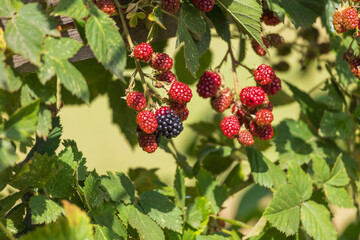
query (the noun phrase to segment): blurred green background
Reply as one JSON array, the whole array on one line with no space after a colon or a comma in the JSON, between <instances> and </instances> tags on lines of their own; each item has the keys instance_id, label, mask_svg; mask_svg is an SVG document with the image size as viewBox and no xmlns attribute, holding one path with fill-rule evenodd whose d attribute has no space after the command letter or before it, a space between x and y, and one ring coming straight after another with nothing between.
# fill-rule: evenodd
<instances>
[{"instance_id":1,"label":"blurred green background","mask_svg":"<svg viewBox=\"0 0 360 240\"><path fill-rule=\"evenodd\" d=\"M79 148L87 158L87 165L90 170L95 168L100 174L110 171L121 171L127 173L129 168L136 168L140 167L148 169L157 168L161 180L168 184L172 184L176 165L171 155L159 149L153 154L147 154L138 147L132 149L116 124L112 123L112 115L107 97L99 96L88 106L66 106L60 111L61 120L64 130L63 139L74 139L77 143ZM225 204L226 208L222 213L223 217L234 218L254 224L271 197L269 191L257 186L251 186L232 197ZM322 70L318 70L318 65L315 61L307 66L306 71L302 71L299 61L303 56L293 48L291 54L286 58L291 67L288 72L276 72L281 80L290 82L303 91L309 91L329 76L322 65ZM196 92L196 83L191 85L194 97L188 105L190 112L189 118L185 123L185 128L182 134L174 141L180 152L185 153L197 136L187 125L201 121L210 121L215 113L211 108L209 101L200 98ZM209 68L215 68L220 62L227 50L227 44L212 32L211 51L206 53L202 60L206 63L210 63ZM274 126L285 118L298 119L300 111L299 105L295 102L284 105L287 98L279 98L273 112L275 117ZM247 50L244 62L249 68L254 68L262 63L272 64L281 61L276 55L276 50L270 48L270 54L267 54L267 58L257 56L251 48L249 41L247 41ZM347 225L355 219L355 210L334 209L335 214L333 220L339 232L343 232ZM293 42L297 36L295 30L286 22L277 27L266 27L263 34L278 32L284 37L286 42ZM238 67L238 76L242 87L256 84L250 75L245 69ZM225 84L232 87L233 80L229 61L221 68ZM175 37L168 41L165 52L176 59L180 51L175 49ZM271 147L263 153L274 162L277 158L274 145L271 141ZM319 28L320 24L316 24L321 34L320 43L328 40L323 29ZM234 37L233 44L233 50L238 51L239 41ZM175 72L179 76L183 76L182 70L178 67ZM291 95L284 83L282 92ZM319 97L321 94L321 90L316 90L313 95ZM183 79L179 77L179 81L189 82L189 79ZM145 68L145 72L151 73L150 68ZM190 157L188 161L193 162L195 157ZM326 56L332 58L331 53ZM125 74L130 75L131 71ZM119 94L119 98L124 97ZM225 111L225 115L230 113ZM193 184L189 180L188 184Z\"/></svg>"}]
</instances>

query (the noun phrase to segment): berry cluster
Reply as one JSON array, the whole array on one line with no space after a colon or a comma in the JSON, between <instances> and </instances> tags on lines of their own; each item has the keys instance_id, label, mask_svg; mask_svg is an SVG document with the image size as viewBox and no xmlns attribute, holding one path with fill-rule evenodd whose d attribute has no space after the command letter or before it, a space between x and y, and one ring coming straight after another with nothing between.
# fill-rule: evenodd
<instances>
[{"instance_id":1,"label":"berry cluster","mask_svg":"<svg viewBox=\"0 0 360 240\"><path fill-rule=\"evenodd\" d=\"M170 13L175 13L179 11L180 7L180 0L162 0L161 8L167 12Z\"/></svg>"},{"instance_id":2,"label":"berry cluster","mask_svg":"<svg viewBox=\"0 0 360 240\"><path fill-rule=\"evenodd\" d=\"M265 24L271 26L275 26L282 22L281 21L278 17L274 15L274 12L268 9L264 9L261 19L261 21L265 23Z\"/></svg>"},{"instance_id":3,"label":"berry cluster","mask_svg":"<svg viewBox=\"0 0 360 240\"><path fill-rule=\"evenodd\" d=\"M137 125L138 141L141 148L146 152L150 153L154 152L157 148L162 136L169 138L177 137L183 131L183 126L182 122L186 120L189 114L187 103L192 99L192 92L188 85L178 81L174 73L171 72L174 60L165 53L154 53L153 48L147 43L141 43L134 48L132 55L135 59L148 63L153 69L154 73L152 79L155 83L155 87L164 88L167 92L169 98L158 98L169 106L161 107L151 101L147 102L147 97L152 98L151 94L156 94L149 90L144 94L140 92L133 91L130 89L126 97L127 106L138 112L136 119Z\"/></svg>"},{"instance_id":4,"label":"berry cluster","mask_svg":"<svg viewBox=\"0 0 360 240\"><path fill-rule=\"evenodd\" d=\"M284 43L284 39L278 34L269 34L264 37L262 37L262 41L266 48L273 47L277 48L283 45ZM266 55L266 51L254 38L251 42L251 45L256 54L260 56L264 56Z\"/></svg>"},{"instance_id":5,"label":"berry cluster","mask_svg":"<svg viewBox=\"0 0 360 240\"><path fill-rule=\"evenodd\" d=\"M337 33L344 33L348 31L349 30L355 29L359 24L359 17L357 11L354 7L350 6L346 7L338 10L333 13L333 24L335 29Z\"/></svg>"},{"instance_id":6,"label":"berry cluster","mask_svg":"<svg viewBox=\"0 0 360 240\"><path fill-rule=\"evenodd\" d=\"M215 1L213 0L192 0L192 3L200 10L204 12L208 12L211 11L215 3Z\"/></svg>"},{"instance_id":7,"label":"berry cluster","mask_svg":"<svg viewBox=\"0 0 360 240\"><path fill-rule=\"evenodd\" d=\"M114 3L110 0L97 0L96 5L98 8L107 14L110 15L114 14L116 10Z\"/></svg>"},{"instance_id":8,"label":"berry cluster","mask_svg":"<svg viewBox=\"0 0 360 240\"><path fill-rule=\"evenodd\" d=\"M210 71L206 71L201 77L199 82L197 91L201 97L211 97L212 106L215 111L221 113L230 108L233 114L224 118L220 123L220 127L225 136L232 139L236 137L240 144L246 147L250 146L254 144L254 137L258 137L262 140L270 140L273 135L273 129L271 125L274 118L272 113L273 105L270 101L268 95L275 95L281 88L281 81L270 66L262 64L254 70L254 78L258 86L249 86L242 89L236 100L231 89L221 86L221 80L218 73L215 74Z\"/></svg>"}]
</instances>

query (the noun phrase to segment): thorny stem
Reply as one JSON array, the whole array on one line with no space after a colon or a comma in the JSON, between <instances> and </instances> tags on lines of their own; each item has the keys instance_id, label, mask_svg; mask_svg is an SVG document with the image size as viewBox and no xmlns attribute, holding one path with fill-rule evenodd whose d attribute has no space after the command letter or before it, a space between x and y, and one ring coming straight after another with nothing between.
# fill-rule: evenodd
<instances>
[{"instance_id":1,"label":"thorny stem","mask_svg":"<svg viewBox=\"0 0 360 240\"><path fill-rule=\"evenodd\" d=\"M228 46L228 51L230 54L232 62L232 69L233 77L235 88L236 94L236 98L238 98L240 94L240 90L239 88L240 86L239 81L237 75L236 68L237 62L235 58L230 44Z\"/></svg>"},{"instance_id":2,"label":"thorny stem","mask_svg":"<svg viewBox=\"0 0 360 240\"><path fill-rule=\"evenodd\" d=\"M0 230L2 230L4 234L5 234L7 238L11 240L15 240L15 239L12 235L6 228L0 220Z\"/></svg>"},{"instance_id":3,"label":"thorny stem","mask_svg":"<svg viewBox=\"0 0 360 240\"><path fill-rule=\"evenodd\" d=\"M133 42L128 28L126 22L121 5L118 0L115 0L116 7L118 8L119 15L121 20L124 32L124 33L126 36L128 44L129 44L130 50L132 50L135 46ZM139 73L143 88L144 88L145 97L147 97L149 94L149 88L145 80L144 72L142 70L140 63L138 59L135 59L136 68L138 72ZM152 104L153 102L151 98L151 96L149 96L148 101L149 99L148 104Z\"/></svg>"}]
</instances>

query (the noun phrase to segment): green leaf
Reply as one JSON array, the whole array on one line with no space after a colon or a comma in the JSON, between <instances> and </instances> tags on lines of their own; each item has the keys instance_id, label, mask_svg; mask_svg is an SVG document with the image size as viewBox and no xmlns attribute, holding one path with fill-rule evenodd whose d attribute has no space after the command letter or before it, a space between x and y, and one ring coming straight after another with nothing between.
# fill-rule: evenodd
<instances>
[{"instance_id":1,"label":"green leaf","mask_svg":"<svg viewBox=\"0 0 360 240\"><path fill-rule=\"evenodd\" d=\"M71 147L67 147L58 155L58 161L61 167L58 173L49 182L46 187L48 193L57 198L65 198L73 193L73 188L75 184L75 179L74 175L76 166L76 162L74 160L74 155L73 151Z\"/></svg>"},{"instance_id":2,"label":"green leaf","mask_svg":"<svg viewBox=\"0 0 360 240\"><path fill-rule=\"evenodd\" d=\"M37 120L38 122L38 117L39 105L40 101L36 101L32 103L17 110L10 118L5 124L5 137L10 140L19 141L25 142L36 130Z\"/></svg>"},{"instance_id":3,"label":"green leaf","mask_svg":"<svg viewBox=\"0 0 360 240\"><path fill-rule=\"evenodd\" d=\"M260 20L262 13L262 8L258 1L254 0L217 0L216 3L218 3L221 8L230 15L233 20L242 31L248 35L256 40L262 47L266 49L262 41L261 36L261 31Z\"/></svg>"},{"instance_id":4,"label":"green leaf","mask_svg":"<svg viewBox=\"0 0 360 240\"><path fill-rule=\"evenodd\" d=\"M96 15L89 18L86 24L85 29L87 39L90 46L96 58L103 64L106 69L110 71L116 76L122 79L123 77L123 72L125 67L127 54L125 44L114 21L106 14L99 10L95 7L92 7L92 11L96 11Z\"/></svg>"},{"instance_id":5,"label":"green leaf","mask_svg":"<svg viewBox=\"0 0 360 240\"><path fill-rule=\"evenodd\" d=\"M224 236L216 235L206 235L208 236L201 235L197 235L196 238L196 240L226 240L229 238L222 237Z\"/></svg>"},{"instance_id":6,"label":"green leaf","mask_svg":"<svg viewBox=\"0 0 360 240\"><path fill-rule=\"evenodd\" d=\"M342 154L340 154L337 159L333 167L330 175L330 179L326 182L327 184L339 187L345 186L349 184L350 180L350 179L348 176L346 169L342 160Z\"/></svg>"},{"instance_id":7,"label":"green leaf","mask_svg":"<svg viewBox=\"0 0 360 240\"><path fill-rule=\"evenodd\" d=\"M121 240L125 239L121 237L108 228L107 227L103 227L98 225L95 225L95 231L94 240Z\"/></svg>"},{"instance_id":8,"label":"green leaf","mask_svg":"<svg viewBox=\"0 0 360 240\"><path fill-rule=\"evenodd\" d=\"M330 169L325 159L317 155L313 154L312 157L313 161L313 165L312 163L314 174L315 182L322 184L326 182L330 177Z\"/></svg>"},{"instance_id":9,"label":"green leaf","mask_svg":"<svg viewBox=\"0 0 360 240\"><path fill-rule=\"evenodd\" d=\"M16 149L14 145L9 141L2 139L0 139L0 173L6 169L8 167L13 166L15 165L17 160L18 160L18 155L16 155Z\"/></svg>"},{"instance_id":10,"label":"green leaf","mask_svg":"<svg viewBox=\"0 0 360 240\"><path fill-rule=\"evenodd\" d=\"M322 96L321 97L318 101L327 106L328 108L329 109L333 111L341 111L344 99L341 92L340 91L336 86L330 82L327 81L323 90L325 94Z\"/></svg>"},{"instance_id":11,"label":"green leaf","mask_svg":"<svg viewBox=\"0 0 360 240\"><path fill-rule=\"evenodd\" d=\"M0 200L0 217L3 217L16 203L24 194L23 190L18 192L16 192L11 195L9 195L6 197Z\"/></svg>"},{"instance_id":12,"label":"green leaf","mask_svg":"<svg viewBox=\"0 0 360 240\"><path fill-rule=\"evenodd\" d=\"M319 0L315 1L309 0L271 0L272 3L277 4L286 11L287 16L289 17L296 27L310 27L314 23L318 16L321 16L325 7L326 0Z\"/></svg>"},{"instance_id":13,"label":"green leaf","mask_svg":"<svg viewBox=\"0 0 360 240\"><path fill-rule=\"evenodd\" d=\"M179 17L179 21L183 21L181 22L193 33L197 34L201 34L205 33L206 29L206 23L203 18L201 14L201 11L194 6L192 5L186 4L182 4Z\"/></svg>"},{"instance_id":14,"label":"green leaf","mask_svg":"<svg viewBox=\"0 0 360 240\"><path fill-rule=\"evenodd\" d=\"M83 190L86 198L87 202L91 208L96 207L102 204L104 199L103 198L103 194L100 188L101 184L101 179L94 169L88 176L85 181Z\"/></svg>"},{"instance_id":15,"label":"green leaf","mask_svg":"<svg viewBox=\"0 0 360 240\"><path fill-rule=\"evenodd\" d=\"M251 170L251 174L253 175L255 182L262 186L268 187L269 188L273 186L277 188L286 182L286 176L284 172L277 166L264 156L263 156L261 152L255 149L251 148L246 148L246 152L250 163Z\"/></svg>"},{"instance_id":16,"label":"green leaf","mask_svg":"<svg viewBox=\"0 0 360 240\"><path fill-rule=\"evenodd\" d=\"M13 178L10 184L14 187L19 189L23 189L29 187L42 188L46 186L48 182L52 179L59 170L60 169L58 160L57 160L56 156L40 155L35 152L33 158L28 162L23 165Z\"/></svg>"},{"instance_id":17,"label":"green leaf","mask_svg":"<svg viewBox=\"0 0 360 240\"><path fill-rule=\"evenodd\" d=\"M324 186L324 191L326 196L330 203L332 203L340 207L349 208L353 208L355 207L352 203L351 197L350 196L344 187L338 187L330 185L326 183Z\"/></svg>"},{"instance_id":18,"label":"green leaf","mask_svg":"<svg viewBox=\"0 0 360 240\"><path fill-rule=\"evenodd\" d=\"M308 201L303 203L301 207L301 221L304 228L307 233L316 240L337 240L337 234L335 229L333 225L330 220L330 213L326 207L313 201Z\"/></svg>"},{"instance_id":19,"label":"green leaf","mask_svg":"<svg viewBox=\"0 0 360 240\"><path fill-rule=\"evenodd\" d=\"M116 208L114 203L105 203L94 209L89 212L89 216L91 216L98 225L104 226L108 228L113 232L118 235L127 239L127 232L125 227L116 214Z\"/></svg>"},{"instance_id":20,"label":"green leaf","mask_svg":"<svg viewBox=\"0 0 360 240\"><path fill-rule=\"evenodd\" d=\"M205 145L199 152L197 161L194 166L195 173L199 171L202 160L207 156L211 154L212 155L217 158L222 158L229 157L233 151L234 150L232 147L219 145Z\"/></svg>"},{"instance_id":21,"label":"green leaf","mask_svg":"<svg viewBox=\"0 0 360 240\"><path fill-rule=\"evenodd\" d=\"M45 108L40 107L40 111L38 113L38 119L37 128L36 132L39 137L46 138L48 135L52 127L52 116L51 111Z\"/></svg>"},{"instance_id":22,"label":"green leaf","mask_svg":"<svg viewBox=\"0 0 360 240\"><path fill-rule=\"evenodd\" d=\"M71 17L69 18L82 19L89 15L89 11L87 5L86 7L86 3L91 5L90 1L82 0L61 0L52 13L53 15L58 16L56 15Z\"/></svg>"},{"instance_id":23,"label":"green leaf","mask_svg":"<svg viewBox=\"0 0 360 240\"><path fill-rule=\"evenodd\" d=\"M4 61L5 60L5 56L3 52L1 50L0 52L0 89L2 89L6 91L12 92L16 91L21 87L22 83L21 79L19 77L15 76L15 74L12 68L6 65ZM0 34L0 38L1 40L1 36ZM0 33L1 35L1 31ZM0 48L1 49L1 45Z\"/></svg>"},{"instance_id":24,"label":"green leaf","mask_svg":"<svg viewBox=\"0 0 360 240\"><path fill-rule=\"evenodd\" d=\"M12 168L7 168L3 170L0 173L0 191L2 191L7 185L10 180L10 179L12 175ZM1 142L0 144L0 150L1 148Z\"/></svg>"},{"instance_id":25,"label":"green leaf","mask_svg":"<svg viewBox=\"0 0 360 240\"><path fill-rule=\"evenodd\" d=\"M292 162L294 162L298 165L303 165L301 164L308 163L311 159L310 154L314 151L316 139L306 124L302 121L296 121L289 119L284 119L276 128L277 132L277 136L275 139L276 149L279 153L279 157L282 167L287 167L282 165L288 165Z\"/></svg>"},{"instance_id":26,"label":"green leaf","mask_svg":"<svg viewBox=\"0 0 360 240\"><path fill-rule=\"evenodd\" d=\"M279 230L287 235L293 235L298 231L300 219L300 209L301 197L297 191L296 187L290 184L286 184L281 187L275 192L274 197L264 213L264 217L274 226Z\"/></svg>"},{"instance_id":27,"label":"green leaf","mask_svg":"<svg viewBox=\"0 0 360 240\"><path fill-rule=\"evenodd\" d=\"M338 137L346 140L351 138L354 134L354 123L349 114L344 112L336 112L336 113L328 111L325 111L325 112L321 121L320 126L319 134L323 137Z\"/></svg>"},{"instance_id":28,"label":"green leaf","mask_svg":"<svg viewBox=\"0 0 360 240\"><path fill-rule=\"evenodd\" d=\"M7 28L5 32L5 39L8 47L13 51L22 55L30 60L33 64L37 65L41 65L40 59L40 55L43 51L42 43L44 38L46 34L56 36L60 35L56 28L56 24L54 20L47 17L45 13L42 9L40 5L36 3L29 3L21 7L13 19L10 20L7 24Z\"/></svg>"},{"instance_id":29,"label":"green leaf","mask_svg":"<svg viewBox=\"0 0 360 240\"><path fill-rule=\"evenodd\" d=\"M211 204L211 208L213 213L215 214L219 212L223 203L227 198L228 197L227 192L224 186L221 186L217 180L208 172L202 169L200 169L200 170L196 177L197 181L196 185L199 193L199 196L204 196Z\"/></svg>"},{"instance_id":30,"label":"green leaf","mask_svg":"<svg viewBox=\"0 0 360 240\"><path fill-rule=\"evenodd\" d=\"M174 188L175 198L179 206L183 209L185 208L186 193L185 190L186 190L185 183L185 178L183 169L179 167L177 167L174 182Z\"/></svg>"},{"instance_id":31,"label":"green leaf","mask_svg":"<svg viewBox=\"0 0 360 240\"><path fill-rule=\"evenodd\" d=\"M123 173L116 173L116 177L112 172L107 172L107 173L109 177L105 177L101 179L101 184L109 195L112 200L116 202L122 201L126 203L131 203L134 201L135 195L135 190L133 185L130 179Z\"/></svg>"},{"instance_id":32,"label":"green leaf","mask_svg":"<svg viewBox=\"0 0 360 240\"><path fill-rule=\"evenodd\" d=\"M152 9L154 10L148 15L148 18L149 20L154 22L160 26L161 28L166 29L166 27L164 26L162 14L162 10L160 6L156 6L156 7Z\"/></svg>"},{"instance_id":33,"label":"green leaf","mask_svg":"<svg viewBox=\"0 0 360 240\"><path fill-rule=\"evenodd\" d=\"M35 230L21 237L20 240L63 240L67 239L76 240L93 240L93 227L90 223L90 220L86 214L77 206L72 204L65 200L63 200L64 210L65 214L65 218L60 219L60 221L36 228Z\"/></svg>"},{"instance_id":34,"label":"green leaf","mask_svg":"<svg viewBox=\"0 0 360 240\"><path fill-rule=\"evenodd\" d=\"M11 18L14 13L15 13L16 9L14 5L13 4L17 1L11 0L0 0L0 16L2 17Z\"/></svg>"},{"instance_id":35,"label":"green leaf","mask_svg":"<svg viewBox=\"0 0 360 240\"><path fill-rule=\"evenodd\" d=\"M288 170L288 175L289 173L288 179L290 184L294 185L296 187L297 191L301 196L301 201L307 200L311 197L312 193L312 180L309 174L305 173L300 166L296 165L295 166L291 166Z\"/></svg>"},{"instance_id":36,"label":"green leaf","mask_svg":"<svg viewBox=\"0 0 360 240\"><path fill-rule=\"evenodd\" d=\"M194 203L188 206L187 210L186 211L185 220L187 224L188 224L195 229L199 230L201 232L205 229L209 221L209 216L211 212L211 207L209 201L204 197L196 197Z\"/></svg>"},{"instance_id":37,"label":"green leaf","mask_svg":"<svg viewBox=\"0 0 360 240\"><path fill-rule=\"evenodd\" d=\"M204 33L200 36L198 36L195 40L194 38L199 54L199 56L203 55L209 48L211 40L211 31L209 26L207 25L206 24L206 29L205 33Z\"/></svg>"},{"instance_id":38,"label":"green leaf","mask_svg":"<svg viewBox=\"0 0 360 240\"><path fill-rule=\"evenodd\" d=\"M62 213L63 209L57 204L50 199L47 199L44 195L40 195L38 196L34 196L30 198L29 207L30 205L31 211L31 215L32 223L35 224L39 224L46 223L55 222Z\"/></svg>"},{"instance_id":39,"label":"green leaf","mask_svg":"<svg viewBox=\"0 0 360 240\"><path fill-rule=\"evenodd\" d=\"M231 35L230 32L230 26L228 18L226 17L220 8L216 5L214 5L213 9L209 12L206 13L206 16L210 19L216 30L218 35L226 42L230 44Z\"/></svg>"},{"instance_id":40,"label":"green leaf","mask_svg":"<svg viewBox=\"0 0 360 240\"><path fill-rule=\"evenodd\" d=\"M182 233L182 211L164 195L158 192L154 191L148 191L143 193L140 197L139 203L142 207L147 215L148 215L155 221L163 228L167 228L174 231Z\"/></svg>"},{"instance_id":41,"label":"green leaf","mask_svg":"<svg viewBox=\"0 0 360 240\"><path fill-rule=\"evenodd\" d=\"M149 217L143 213L134 206L131 205L130 208L128 222L129 220L130 225L138 231L141 240L165 240L165 237L163 232L161 228Z\"/></svg>"}]
</instances>

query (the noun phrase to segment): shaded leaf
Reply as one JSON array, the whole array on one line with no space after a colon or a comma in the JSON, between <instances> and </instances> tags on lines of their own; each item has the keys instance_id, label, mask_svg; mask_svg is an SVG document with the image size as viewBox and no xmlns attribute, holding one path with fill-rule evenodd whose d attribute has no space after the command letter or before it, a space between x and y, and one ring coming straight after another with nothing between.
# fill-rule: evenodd
<instances>
[{"instance_id":1,"label":"shaded leaf","mask_svg":"<svg viewBox=\"0 0 360 240\"><path fill-rule=\"evenodd\" d=\"M31 213L32 222L33 224L37 224L55 222L61 214L62 214L63 210L60 206L50 199L47 199L44 195L40 195L38 196L34 196L30 198L29 206L30 206L32 215Z\"/></svg>"},{"instance_id":2,"label":"shaded leaf","mask_svg":"<svg viewBox=\"0 0 360 240\"><path fill-rule=\"evenodd\" d=\"M85 181L83 190L86 198L87 202L91 208L96 207L103 203L103 194L100 188L101 184L101 179L94 169L87 177Z\"/></svg>"},{"instance_id":3,"label":"shaded leaf","mask_svg":"<svg viewBox=\"0 0 360 240\"><path fill-rule=\"evenodd\" d=\"M325 112L321 121L320 126L319 134L323 137L338 137L344 139L349 139L353 136L354 132L354 123L351 118L349 114L344 112L336 112L336 113L328 111L325 111Z\"/></svg>"},{"instance_id":4,"label":"shaded leaf","mask_svg":"<svg viewBox=\"0 0 360 240\"><path fill-rule=\"evenodd\" d=\"M326 183L334 186L338 186L339 187L348 185L350 181L350 179L348 176L346 169L342 160L342 154L340 154L337 159L332 169L330 176L330 178Z\"/></svg>"},{"instance_id":5,"label":"shaded leaf","mask_svg":"<svg viewBox=\"0 0 360 240\"><path fill-rule=\"evenodd\" d=\"M295 166L291 166L288 170L288 179L289 183L295 186L297 190L297 191L300 195L302 201L307 200L311 197L312 193L312 180L309 174L305 173L301 168L300 166L296 165Z\"/></svg>"},{"instance_id":6,"label":"shaded leaf","mask_svg":"<svg viewBox=\"0 0 360 240\"><path fill-rule=\"evenodd\" d=\"M322 184L326 182L330 177L330 169L328 165L327 164L326 160L319 156L314 154L313 156L312 154L313 163L313 167L315 182Z\"/></svg>"},{"instance_id":7,"label":"shaded leaf","mask_svg":"<svg viewBox=\"0 0 360 240\"><path fill-rule=\"evenodd\" d=\"M185 179L184 172L182 168L177 167L174 182L174 188L175 198L179 206L183 209L185 208L185 202L186 196L185 189L186 191L185 183Z\"/></svg>"},{"instance_id":8,"label":"shaded leaf","mask_svg":"<svg viewBox=\"0 0 360 240\"><path fill-rule=\"evenodd\" d=\"M103 178L102 177L101 184L106 191L109 195L112 200L116 202L122 201L126 203L131 203L134 201L135 195L135 190L133 185L130 179L123 173L119 173L117 172L115 176L112 172L107 172L108 176Z\"/></svg>"},{"instance_id":9,"label":"shaded leaf","mask_svg":"<svg viewBox=\"0 0 360 240\"><path fill-rule=\"evenodd\" d=\"M12 144L11 142L3 139L0 139L0 173L3 174L2 171L3 171L8 167L13 166L15 165L17 160L18 160L18 156L16 154L16 149Z\"/></svg>"},{"instance_id":10,"label":"shaded leaf","mask_svg":"<svg viewBox=\"0 0 360 240\"><path fill-rule=\"evenodd\" d=\"M211 207L209 201L204 197L196 197L194 203L188 206L188 207L186 211L185 220L187 224L188 224L195 229L199 230L201 232L205 229L207 225L209 220L209 216L211 212Z\"/></svg>"},{"instance_id":11,"label":"shaded leaf","mask_svg":"<svg viewBox=\"0 0 360 240\"><path fill-rule=\"evenodd\" d=\"M209 12L206 13L206 16L210 19L216 30L219 36L226 42L230 44L230 37L231 39L230 31L230 27L228 18L226 17L220 8L216 5L214 5L213 9Z\"/></svg>"},{"instance_id":12,"label":"shaded leaf","mask_svg":"<svg viewBox=\"0 0 360 240\"><path fill-rule=\"evenodd\" d=\"M77 19L82 19L88 16L89 15L89 11L87 5L86 7L86 3L91 5L90 1L82 0L61 0L52 13L52 14L56 16L58 15L65 16Z\"/></svg>"}]
</instances>

